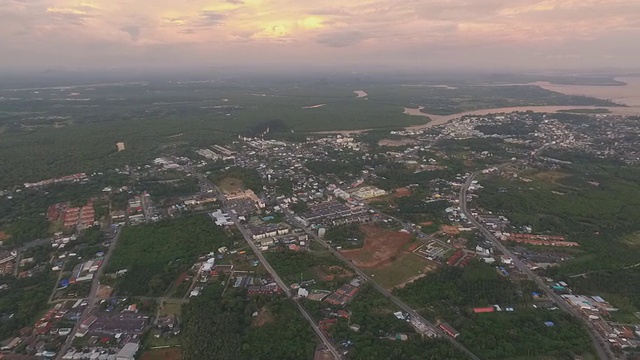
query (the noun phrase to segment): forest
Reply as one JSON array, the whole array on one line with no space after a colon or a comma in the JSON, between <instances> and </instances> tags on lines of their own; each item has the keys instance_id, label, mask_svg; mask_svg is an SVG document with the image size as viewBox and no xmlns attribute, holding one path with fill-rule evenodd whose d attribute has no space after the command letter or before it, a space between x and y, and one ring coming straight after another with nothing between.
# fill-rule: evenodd
<instances>
[{"instance_id":1,"label":"forest","mask_svg":"<svg viewBox=\"0 0 640 360\"><path fill-rule=\"evenodd\" d=\"M605 163L600 162L587 164L574 164L562 170L563 176L554 181L535 180L527 184L521 182L495 177L487 178L480 183L485 187L478 194L477 204L498 214L507 216L515 226L531 225L536 233L560 235L566 235L569 241L576 241L587 254L565 263L558 271L562 274L581 273L587 271L614 269L636 264L640 251L638 247L622 241L628 235L640 231L640 224L637 220L640 216L640 168L621 167ZM524 176L536 179L546 174L535 172Z\"/></svg>"},{"instance_id":2,"label":"forest","mask_svg":"<svg viewBox=\"0 0 640 360\"><path fill-rule=\"evenodd\" d=\"M208 360L212 359L229 360L265 360L278 359L287 360L312 359L317 341L309 325L304 321L291 301L285 298L256 296L248 298L243 290L228 289L223 296L223 286L212 285L207 287L200 296L192 299L188 304L184 305L182 313L183 319L182 340L183 360Z\"/></svg>"},{"instance_id":3,"label":"forest","mask_svg":"<svg viewBox=\"0 0 640 360\"><path fill-rule=\"evenodd\" d=\"M409 323L396 318L392 313L399 310L390 300L384 297L371 286L365 284L354 299L345 306L345 310L351 315L349 319L338 319L337 323L331 326L330 331L333 338L339 343L350 341L348 358L355 360L380 359L467 359L465 355L461 353L446 340L422 340ZM305 301L305 305L318 321L326 314L327 304L311 301ZM399 333L409 335L409 341L398 341L389 339ZM360 325L360 329L357 333L348 327L352 324ZM330 308L334 311L340 308Z\"/></svg>"},{"instance_id":4,"label":"forest","mask_svg":"<svg viewBox=\"0 0 640 360\"><path fill-rule=\"evenodd\" d=\"M570 315L559 311L552 311L536 309L527 309L510 313L506 312L474 315L459 328L461 333L459 340L473 352L487 359L511 359L520 357L525 358L548 356L560 359L573 360L577 354L585 355L594 353L588 333L579 320L574 318ZM552 322L554 326L546 326L545 322Z\"/></svg>"},{"instance_id":5,"label":"forest","mask_svg":"<svg viewBox=\"0 0 640 360\"><path fill-rule=\"evenodd\" d=\"M51 287L55 284L55 276L51 273L47 271L38 273L34 277L21 278L17 278L10 276L4 276L0 277L0 283L10 286L8 290L0 291L0 338L4 339L16 334L17 330L26 326L30 326L41 311L47 307L47 300L51 291Z\"/></svg>"},{"instance_id":6,"label":"forest","mask_svg":"<svg viewBox=\"0 0 640 360\"><path fill-rule=\"evenodd\" d=\"M475 307L483 307L498 304L502 306L511 306L528 301L518 293L517 285L513 283L498 273L494 267L480 262L472 262L464 268L456 267L445 267L411 283L403 288L395 290L398 296L410 303L422 306L426 303L439 314L457 313L457 309L469 309Z\"/></svg>"},{"instance_id":7,"label":"forest","mask_svg":"<svg viewBox=\"0 0 640 360\"><path fill-rule=\"evenodd\" d=\"M190 268L198 257L215 250L222 246L231 246L234 240L234 235L227 233L214 225L207 215L201 214L169 220L165 220L155 223L128 227L124 228L112 258L107 266L107 272L112 273L122 269L128 269L127 273L119 279L116 289L119 295L161 296L178 274Z\"/></svg>"},{"instance_id":8,"label":"forest","mask_svg":"<svg viewBox=\"0 0 640 360\"><path fill-rule=\"evenodd\" d=\"M487 359L509 359L521 357L544 356L553 356L563 359L573 359L573 354L585 354L591 351L590 340L586 331L580 322L569 315L561 312L531 308L531 298L529 294L537 289L534 283L527 281L513 282L502 276L491 266L477 262L473 262L464 268L446 267L415 281L404 288L396 290L397 295L418 308L430 318L448 322L461 333L460 340L473 352ZM513 307L515 312L499 312L484 314L474 314L471 308L492 306L495 304L504 307ZM549 321L556 325L550 327L544 324Z\"/></svg>"},{"instance_id":9,"label":"forest","mask_svg":"<svg viewBox=\"0 0 640 360\"><path fill-rule=\"evenodd\" d=\"M189 195L198 192L200 188L196 179L192 178L185 178L180 180L159 182L160 181L151 181L141 182L135 186L136 188L142 191L148 191L153 198L177 197Z\"/></svg>"}]
</instances>

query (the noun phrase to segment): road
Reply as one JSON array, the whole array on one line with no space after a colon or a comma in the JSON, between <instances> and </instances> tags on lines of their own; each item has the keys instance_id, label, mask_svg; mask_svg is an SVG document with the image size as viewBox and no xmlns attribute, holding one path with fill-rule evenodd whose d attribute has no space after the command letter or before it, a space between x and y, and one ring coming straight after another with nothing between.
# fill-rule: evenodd
<instances>
[{"instance_id":1,"label":"road","mask_svg":"<svg viewBox=\"0 0 640 360\"><path fill-rule=\"evenodd\" d=\"M121 234L122 227L119 227L112 241L101 265L94 275L89 296L86 299L88 303L80 318L76 323L71 333L69 334L65 343L55 358L57 360L61 359L67 352L71 346L76 334L80 328L80 324L88 317L96 305L97 295L100 284L100 280L115 249Z\"/></svg>"},{"instance_id":2,"label":"road","mask_svg":"<svg viewBox=\"0 0 640 360\"><path fill-rule=\"evenodd\" d=\"M222 204L222 210L229 215L231 220L235 223L237 228L251 248L264 267L269 273L277 284L283 291L296 305L299 311L311 326L317 336L332 354L335 360L340 360L344 358L342 354L336 349L331 341L323 331L318 326L304 306L297 299L293 297L289 288L280 277L267 260L252 239L250 235L244 227L240 224L236 215L227 209L226 199L220 190L205 177L200 174L195 174L200 180L201 184L214 191Z\"/></svg>"},{"instance_id":3,"label":"road","mask_svg":"<svg viewBox=\"0 0 640 360\"><path fill-rule=\"evenodd\" d=\"M481 360L453 338L446 335L439 329L424 318L416 311L412 308L393 295L386 289L377 283L369 276L357 267L309 229L295 219L294 214L286 209L287 219L290 223L303 229L308 235L326 248L335 256L346 264L365 280L372 284L372 286L413 318L418 320L430 328L436 334L447 339L457 348L464 353L471 359L476 360ZM192 170L192 174L200 180L201 187L213 190L222 203L223 211L227 212L245 238L245 239L264 266L274 278L280 287L290 296L288 288L273 269L242 226L239 225L235 214L226 211L226 200L220 190L203 175ZM300 311L310 324L318 336L328 348L336 359L343 359L342 354L336 351L332 343L318 327L306 310L297 300L293 299Z\"/></svg>"},{"instance_id":4,"label":"road","mask_svg":"<svg viewBox=\"0 0 640 360\"><path fill-rule=\"evenodd\" d=\"M460 193L460 208L470 222L489 240L494 244L494 246L504 254L512 259L513 263L520 271L528 276L530 280L534 281L545 294L556 303L559 308L585 322L594 348L597 352L599 359L616 359L605 339L587 322L583 318L580 313L556 293L548 287L548 285L536 274L530 269L516 256L492 233L473 217L468 209L467 204L468 199L467 195L469 187L476 177L478 176L479 172L475 172L470 175L462 187Z\"/></svg>"},{"instance_id":5,"label":"road","mask_svg":"<svg viewBox=\"0 0 640 360\"><path fill-rule=\"evenodd\" d=\"M413 318L418 320L430 328L436 334L449 340L454 346L467 355L470 359L479 360L479 358L463 346L463 345L453 338L445 334L438 328L419 314L419 313L372 279L372 278L337 251L312 231L295 219L294 215L288 210L284 210L287 214L287 220L292 223L301 228L311 237L330 251L335 256L350 267L353 271L366 280L378 291L384 296L393 302L394 304L407 313Z\"/></svg>"}]
</instances>

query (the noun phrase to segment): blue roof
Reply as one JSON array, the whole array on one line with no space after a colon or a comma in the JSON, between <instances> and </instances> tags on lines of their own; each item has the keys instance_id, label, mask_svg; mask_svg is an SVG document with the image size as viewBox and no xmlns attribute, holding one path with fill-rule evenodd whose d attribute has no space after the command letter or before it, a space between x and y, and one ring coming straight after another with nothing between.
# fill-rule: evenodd
<instances>
[{"instance_id":1,"label":"blue roof","mask_svg":"<svg viewBox=\"0 0 640 360\"><path fill-rule=\"evenodd\" d=\"M555 324L553 322L549 321L548 321L544 323L547 327L553 327Z\"/></svg>"}]
</instances>

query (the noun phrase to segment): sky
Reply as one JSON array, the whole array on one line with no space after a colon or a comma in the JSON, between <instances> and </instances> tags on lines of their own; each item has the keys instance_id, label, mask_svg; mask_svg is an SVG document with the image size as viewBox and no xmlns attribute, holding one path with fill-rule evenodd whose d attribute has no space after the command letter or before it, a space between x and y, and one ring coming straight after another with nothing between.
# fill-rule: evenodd
<instances>
[{"instance_id":1,"label":"sky","mask_svg":"<svg viewBox=\"0 0 640 360\"><path fill-rule=\"evenodd\" d=\"M638 68L640 61L640 0L215 0L0 0L0 71L40 70L49 69L81 70L86 69L220 67L320 67L402 69L551 69Z\"/></svg>"}]
</instances>

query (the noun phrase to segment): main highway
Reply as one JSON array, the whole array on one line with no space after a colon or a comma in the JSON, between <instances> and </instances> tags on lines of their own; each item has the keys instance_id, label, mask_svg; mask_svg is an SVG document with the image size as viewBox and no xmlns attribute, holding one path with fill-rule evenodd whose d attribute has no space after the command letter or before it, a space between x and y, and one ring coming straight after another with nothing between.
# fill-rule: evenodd
<instances>
[{"instance_id":1,"label":"main highway","mask_svg":"<svg viewBox=\"0 0 640 360\"><path fill-rule=\"evenodd\" d=\"M479 358L471 352L455 339L445 334L438 328L422 316L415 310L401 300L376 282L367 274L355 265L313 232L313 231L298 221L290 210L285 209L288 221L293 224L301 228L311 237L330 251L333 255L346 264L356 273L361 277L369 282L374 288L413 318L430 328L433 333L441 337L448 339L454 346L467 355L470 359L479 360Z\"/></svg>"},{"instance_id":2,"label":"main highway","mask_svg":"<svg viewBox=\"0 0 640 360\"><path fill-rule=\"evenodd\" d=\"M337 350L332 342L322 330L317 325L308 311L299 301L296 297L292 296L290 289L284 282L270 264L256 245L247 231L240 223L236 214L228 210L226 200L219 188L212 183L204 176L198 173L193 173L200 181L200 185L203 190L213 190L222 204L222 210L227 213L238 229L243 236L245 240L264 267L283 291L296 305L299 311L311 326L317 336L333 356L335 360L340 360L344 358L342 354Z\"/></svg>"},{"instance_id":3,"label":"main highway","mask_svg":"<svg viewBox=\"0 0 640 360\"><path fill-rule=\"evenodd\" d=\"M513 263L520 271L528 276L530 280L534 281L545 294L549 298L555 302L560 309L584 321L580 313L556 293L536 274L528 267L503 244L496 236L473 217L467 206L468 199L467 195L469 187L480 172L474 172L467 178L460 191L460 209L471 223L489 240L494 244L494 246L504 254L512 259ZM594 348L597 352L599 359L616 359L605 339L590 324L585 321Z\"/></svg>"},{"instance_id":4,"label":"main highway","mask_svg":"<svg viewBox=\"0 0 640 360\"><path fill-rule=\"evenodd\" d=\"M121 233L122 227L119 227L109 247L101 265L93 276L92 284L89 296L86 298L87 302L87 305L83 311L79 319L76 323L72 331L68 336L65 343L55 358L57 360L61 359L69 349L82 323L92 312L96 304L98 291L100 284L100 280L115 249Z\"/></svg>"}]
</instances>

